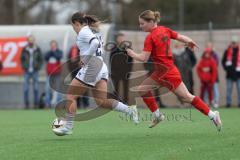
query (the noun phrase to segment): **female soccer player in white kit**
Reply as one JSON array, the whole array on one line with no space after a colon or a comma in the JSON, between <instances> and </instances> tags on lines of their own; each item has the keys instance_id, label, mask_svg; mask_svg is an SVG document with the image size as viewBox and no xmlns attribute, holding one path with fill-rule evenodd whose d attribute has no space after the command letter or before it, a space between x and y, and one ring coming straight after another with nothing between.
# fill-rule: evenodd
<instances>
[{"instance_id":1,"label":"female soccer player in white kit","mask_svg":"<svg viewBox=\"0 0 240 160\"><path fill-rule=\"evenodd\" d=\"M110 109L121 112L126 113L132 117L134 122L138 124L138 115L136 107L130 107L114 99L107 99L107 90L108 70L106 65L103 61L102 55L103 51L103 42L98 28L100 21L94 16L87 15L81 12L77 12L72 15L71 23L74 30L78 35L76 42L78 47L80 51L82 68L79 71L75 78L71 82L70 86L68 89L66 98L73 103L67 103L66 107L68 112L66 118L66 123L63 127L54 129L54 131L60 135L65 135L72 134L73 123L76 112L77 107L76 100L79 96L84 94L88 87L92 87L97 90L92 91L97 105L104 108Z\"/></svg>"}]
</instances>

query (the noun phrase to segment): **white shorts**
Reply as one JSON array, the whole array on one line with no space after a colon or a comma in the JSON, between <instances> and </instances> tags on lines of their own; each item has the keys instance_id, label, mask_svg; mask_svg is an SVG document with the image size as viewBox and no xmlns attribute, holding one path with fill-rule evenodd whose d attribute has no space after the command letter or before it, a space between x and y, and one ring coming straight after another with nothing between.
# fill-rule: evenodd
<instances>
[{"instance_id":1,"label":"white shorts","mask_svg":"<svg viewBox=\"0 0 240 160\"><path fill-rule=\"evenodd\" d=\"M101 80L108 80L108 69L105 63L103 61L100 67L99 64L93 65L88 65L81 68L75 78L81 82L89 86L93 87Z\"/></svg>"}]
</instances>

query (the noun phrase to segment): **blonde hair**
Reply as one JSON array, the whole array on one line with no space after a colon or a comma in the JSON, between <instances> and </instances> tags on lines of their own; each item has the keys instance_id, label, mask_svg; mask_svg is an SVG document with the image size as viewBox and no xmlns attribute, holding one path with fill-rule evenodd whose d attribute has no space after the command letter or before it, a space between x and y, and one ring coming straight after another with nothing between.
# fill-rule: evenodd
<instances>
[{"instance_id":1,"label":"blonde hair","mask_svg":"<svg viewBox=\"0 0 240 160\"><path fill-rule=\"evenodd\" d=\"M146 10L142 12L139 16L139 18L140 18L148 22L152 21L156 23L159 23L160 21L161 15L160 17L160 12L156 11L148 10Z\"/></svg>"}]
</instances>

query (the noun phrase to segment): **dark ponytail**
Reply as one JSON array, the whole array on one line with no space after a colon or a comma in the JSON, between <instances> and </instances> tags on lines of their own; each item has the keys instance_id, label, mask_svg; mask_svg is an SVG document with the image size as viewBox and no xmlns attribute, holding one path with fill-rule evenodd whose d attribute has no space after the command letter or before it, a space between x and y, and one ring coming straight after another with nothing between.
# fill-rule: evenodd
<instances>
[{"instance_id":1,"label":"dark ponytail","mask_svg":"<svg viewBox=\"0 0 240 160\"><path fill-rule=\"evenodd\" d=\"M73 14L71 19L72 23L79 22L81 24L85 24L89 26L91 28L97 31L99 30L99 26L101 23L100 19L99 21L98 18L96 16L92 15L86 15L85 13L79 12L77 12Z\"/></svg>"}]
</instances>

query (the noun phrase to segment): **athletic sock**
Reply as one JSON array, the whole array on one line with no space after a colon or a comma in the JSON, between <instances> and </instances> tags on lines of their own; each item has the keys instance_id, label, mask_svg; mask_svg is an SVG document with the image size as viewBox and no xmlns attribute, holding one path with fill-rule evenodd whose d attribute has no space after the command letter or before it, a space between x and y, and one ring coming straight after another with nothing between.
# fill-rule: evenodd
<instances>
[{"instance_id":1,"label":"athletic sock","mask_svg":"<svg viewBox=\"0 0 240 160\"><path fill-rule=\"evenodd\" d=\"M210 110L208 114L208 117L211 119L209 120L213 120L214 119L216 114L214 112Z\"/></svg>"},{"instance_id":2,"label":"athletic sock","mask_svg":"<svg viewBox=\"0 0 240 160\"><path fill-rule=\"evenodd\" d=\"M159 109L157 109L157 110L153 112L154 116L156 117L160 117L161 114Z\"/></svg>"},{"instance_id":3,"label":"athletic sock","mask_svg":"<svg viewBox=\"0 0 240 160\"><path fill-rule=\"evenodd\" d=\"M153 96L151 92L150 91L148 92L144 95L142 96L143 100L147 106L151 111L151 112L155 112L158 108L158 106L156 100Z\"/></svg>"},{"instance_id":4,"label":"athletic sock","mask_svg":"<svg viewBox=\"0 0 240 160\"><path fill-rule=\"evenodd\" d=\"M118 103L113 105L113 110L120 112L126 113L130 114L131 113L131 109L126 105L121 102L116 102Z\"/></svg>"},{"instance_id":5,"label":"athletic sock","mask_svg":"<svg viewBox=\"0 0 240 160\"><path fill-rule=\"evenodd\" d=\"M198 97L196 95L191 103L195 108L204 114L208 116L208 115L210 111L210 110L206 103L205 103Z\"/></svg>"},{"instance_id":6,"label":"athletic sock","mask_svg":"<svg viewBox=\"0 0 240 160\"><path fill-rule=\"evenodd\" d=\"M66 120L66 128L68 129L72 129L73 127L75 114L69 113L67 113Z\"/></svg>"}]
</instances>

